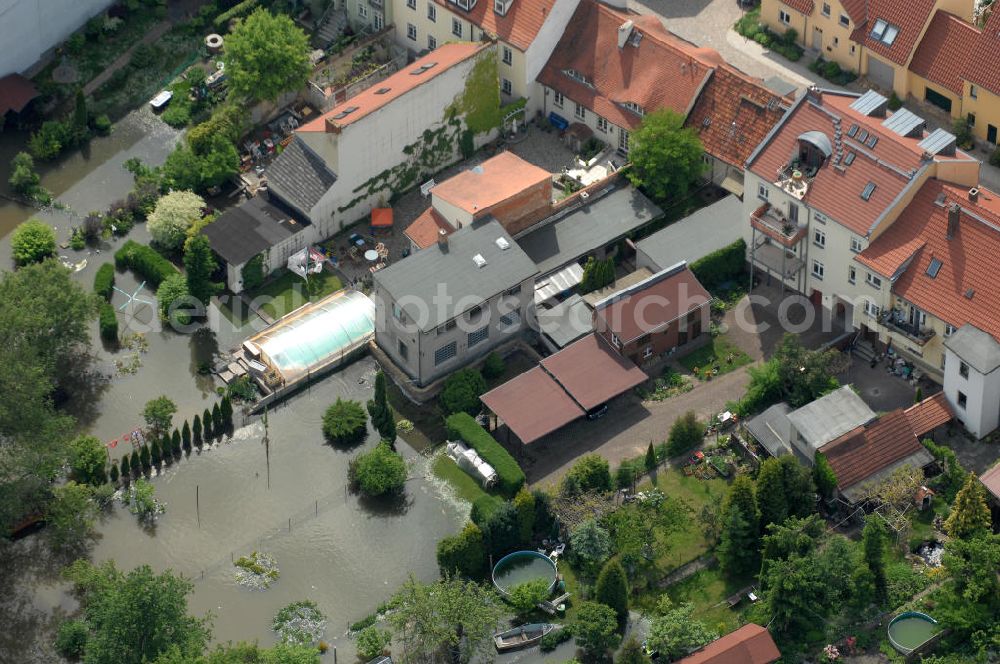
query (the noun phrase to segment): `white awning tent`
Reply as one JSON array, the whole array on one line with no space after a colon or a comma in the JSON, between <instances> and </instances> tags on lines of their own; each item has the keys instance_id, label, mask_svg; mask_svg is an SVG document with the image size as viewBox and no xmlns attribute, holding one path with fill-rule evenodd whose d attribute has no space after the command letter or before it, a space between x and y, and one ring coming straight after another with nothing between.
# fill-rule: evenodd
<instances>
[{"instance_id":1,"label":"white awning tent","mask_svg":"<svg viewBox=\"0 0 1000 664\"><path fill-rule=\"evenodd\" d=\"M489 487L495 484L497 480L497 475L493 467L484 461L475 450L468 448L460 442L447 442L446 447L446 452L457 464L463 470L475 478L485 487Z\"/></svg>"},{"instance_id":2,"label":"white awning tent","mask_svg":"<svg viewBox=\"0 0 1000 664\"><path fill-rule=\"evenodd\" d=\"M583 269L578 263L573 263L566 267L537 281L535 288L534 303L539 305L552 299L560 294L573 288L582 281Z\"/></svg>"}]
</instances>

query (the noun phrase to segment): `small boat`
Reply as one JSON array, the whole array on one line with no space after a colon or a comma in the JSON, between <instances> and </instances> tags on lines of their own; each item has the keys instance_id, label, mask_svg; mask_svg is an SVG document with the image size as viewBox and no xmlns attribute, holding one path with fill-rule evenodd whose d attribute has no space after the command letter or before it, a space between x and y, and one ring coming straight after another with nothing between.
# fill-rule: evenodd
<instances>
[{"instance_id":1,"label":"small boat","mask_svg":"<svg viewBox=\"0 0 1000 664\"><path fill-rule=\"evenodd\" d=\"M494 635L495 646L498 652L506 652L535 645L547 634L562 626L548 623L533 623L512 628Z\"/></svg>"}]
</instances>

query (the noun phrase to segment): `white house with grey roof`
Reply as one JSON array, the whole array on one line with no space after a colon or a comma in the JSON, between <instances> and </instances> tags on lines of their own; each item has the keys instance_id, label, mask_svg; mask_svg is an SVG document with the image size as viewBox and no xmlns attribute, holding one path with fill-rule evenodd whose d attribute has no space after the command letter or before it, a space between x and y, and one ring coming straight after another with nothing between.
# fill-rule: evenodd
<instances>
[{"instance_id":1,"label":"white house with grey roof","mask_svg":"<svg viewBox=\"0 0 1000 664\"><path fill-rule=\"evenodd\" d=\"M965 324L944 340L945 356L943 391L957 418L961 420L970 433L980 438L994 430L1000 423L1000 343L988 333L970 324Z\"/></svg>"},{"instance_id":2,"label":"white house with grey roof","mask_svg":"<svg viewBox=\"0 0 1000 664\"><path fill-rule=\"evenodd\" d=\"M498 346L516 337L525 327L533 300L533 284L538 271L533 261L524 253L496 220L488 217L440 238L438 243L374 274L372 298L376 304L376 342L386 355L419 386L425 386L485 355Z\"/></svg>"}]
</instances>

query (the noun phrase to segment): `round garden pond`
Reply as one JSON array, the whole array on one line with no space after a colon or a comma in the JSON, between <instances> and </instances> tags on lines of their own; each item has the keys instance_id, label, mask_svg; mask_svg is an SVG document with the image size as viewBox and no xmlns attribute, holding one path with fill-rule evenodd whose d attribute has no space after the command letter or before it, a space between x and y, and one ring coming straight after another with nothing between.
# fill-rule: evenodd
<instances>
[{"instance_id":1,"label":"round garden pond","mask_svg":"<svg viewBox=\"0 0 1000 664\"><path fill-rule=\"evenodd\" d=\"M557 581L557 572L556 563L542 553L531 551L518 551L509 554L500 559L493 568L492 577L494 584L502 594L507 595L512 588L518 585L538 579L545 579L550 580L549 591L551 592Z\"/></svg>"},{"instance_id":2,"label":"round garden pond","mask_svg":"<svg viewBox=\"0 0 1000 664\"><path fill-rule=\"evenodd\" d=\"M908 655L932 638L940 630L937 621L924 613L909 611L901 614L892 619L888 626L888 637L892 645L901 653Z\"/></svg>"}]
</instances>

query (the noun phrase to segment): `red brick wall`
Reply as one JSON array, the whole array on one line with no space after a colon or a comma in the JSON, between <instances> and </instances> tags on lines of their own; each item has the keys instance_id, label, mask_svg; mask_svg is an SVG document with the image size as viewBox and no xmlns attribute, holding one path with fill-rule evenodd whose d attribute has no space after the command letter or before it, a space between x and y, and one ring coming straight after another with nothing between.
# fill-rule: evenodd
<instances>
[{"instance_id":1,"label":"red brick wall","mask_svg":"<svg viewBox=\"0 0 1000 664\"><path fill-rule=\"evenodd\" d=\"M515 235L540 219L548 215L551 208L552 190L552 184L551 179L546 179L491 207L482 210L476 214L476 218L480 218L486 215L493 215L507 231L511 235Z\"/></svg>"},{"instance_id":2,"label":"red brick wall","mask_svg":"<svg viewBox=\"0 0 1000 664\"><path fill-rule=\"evenodd\" d=\"M641 365L647 361L643 356L644 348L649 345L653 345L653 355L651 359L676 347L681 351L687 346L709 332L710 312L710 306L704 305L694 315L694 322L689 325L684 318L673 322L666 327L650 335L648 339L641 337L637 340L625 344L623 348L619 350L621 354L633 360L636 364ZM596 331L613 346L610 330L603 327L595 316ZM689 333L685 345L678 347L679 338L682 322Z\"/></svg>"}]
</instances>

